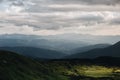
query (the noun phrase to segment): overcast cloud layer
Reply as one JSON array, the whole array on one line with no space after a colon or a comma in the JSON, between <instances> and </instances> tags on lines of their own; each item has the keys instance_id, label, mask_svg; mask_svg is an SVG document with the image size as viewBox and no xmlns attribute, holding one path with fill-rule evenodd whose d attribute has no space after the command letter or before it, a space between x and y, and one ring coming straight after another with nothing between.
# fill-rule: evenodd
<instances>
[{"instance_id":1,"label":"overcast cloud layer","mask_svg":"<svg viewBox=\"0 0 120 80\"><path fill-rule=\"evenodd\" d=\"M26 34L45 35L53 35L67 33L77 33L84 34L103 35L120 35L120 0L0 0L0 34L12 34L16 33L21 34Z\"/></svg>"}]
</instances>

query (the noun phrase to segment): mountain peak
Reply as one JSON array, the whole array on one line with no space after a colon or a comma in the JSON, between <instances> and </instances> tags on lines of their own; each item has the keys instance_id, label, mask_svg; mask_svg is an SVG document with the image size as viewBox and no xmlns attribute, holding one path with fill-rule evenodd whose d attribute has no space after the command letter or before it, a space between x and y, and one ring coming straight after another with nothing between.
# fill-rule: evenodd
<instances>
[{"instance_id":1,"label":"mountain peak","mask_svg":"<svg viewBox=\"0 0 120 80\"><path fill-rule=\"evenodd\" d=\"M120 47L120 41L114 44L114 45L118 46L119 45Z\"/></svg>"},{"instance_id":2,"label":"mountain peak","mask_svg":"<svg viewBox=\"0 0 120 80\"><path fill-rule=\"evenodd\" d=\"M116 43L116 44L120 44L120 41Z\"/></svg>"}]
</instances>

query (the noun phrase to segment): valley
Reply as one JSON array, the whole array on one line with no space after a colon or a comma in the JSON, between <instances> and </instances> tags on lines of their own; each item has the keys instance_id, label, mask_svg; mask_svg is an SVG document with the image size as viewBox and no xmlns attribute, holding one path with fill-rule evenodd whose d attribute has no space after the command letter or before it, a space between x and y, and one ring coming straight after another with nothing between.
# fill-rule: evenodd
<instances>
[{"instance_id":1,"label":"valley","mask_svg":"<svg viewBox=\"0 0 120 80\"><path fill-rule=\"evenodd\" d=\"M44 60L37 60L26 57L12 52L6 51L0 51L0 80L107 80L119 80L120 78L120 58L104 57L102 57L94 59L62 59ZM116 62L118 63L109 63L110 61Z\"/></svg>"}]
</instances>

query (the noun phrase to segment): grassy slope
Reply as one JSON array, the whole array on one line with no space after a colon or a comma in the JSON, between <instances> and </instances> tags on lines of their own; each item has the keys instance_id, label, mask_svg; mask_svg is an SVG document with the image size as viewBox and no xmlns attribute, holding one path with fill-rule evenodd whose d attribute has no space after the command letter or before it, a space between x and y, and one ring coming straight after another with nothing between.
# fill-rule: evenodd
<instances>
[{"instance_id":1,"label":"grassy slope","mask_svg":"<svg viewBox=\"0 0 120 80\"><path fill-rule=\"evenodd\" d=\"M110 67L99 65L93 64L79 64L81 63L74 61L76 62L72 61L74 62L64 61L54 61L50 62L49 63L47 62L43 64L46 65L52 70L52 72L60 74L58 75L62 75L66 76L71 80L83 80L81 79L85 80L85 79L89 80L93 79L98 80L104 80L102 79L107 78L108 80L112 80L112 79L116 80L120 80L120 72L119 74L120 70L120 67L116 66L118 67L113 66L115 67L111 66L112 67L108 66Z\"/></svg>"},{"instance_id":2,"label":"grassy slope","mask_svg":"<svg viewBox=\"0 0 120 80\"><path fill-rule=\"evenodd\" d=\"M52 74L51 73L49 69L48 71L48 68L44 65L43 65L38 62L24 57L16 54L14 53L4 51L0 51L0 80L48 80L46 79L52 80L56 80L53 78L57 78L57 76L56 76Z\"/></svg>"},{"instance_id":3,"label":"grassy slope","mask_svg":"<svg viewBox=\"0 0 120 80\"><path fill-rule=\"evenodd\" d=\"M90 64L82 64L78 61L79 62L73 61L74 62L68 61L40 61L40 62L33 60L30 59L19 55L11 52L5 51L0 51L0 80L107 80L112 80L112 79L116 80L120 80L120 76L119 71L120 73L120 68L118 67L109 67L101 66Z\"/></svg>"}]
</instances>

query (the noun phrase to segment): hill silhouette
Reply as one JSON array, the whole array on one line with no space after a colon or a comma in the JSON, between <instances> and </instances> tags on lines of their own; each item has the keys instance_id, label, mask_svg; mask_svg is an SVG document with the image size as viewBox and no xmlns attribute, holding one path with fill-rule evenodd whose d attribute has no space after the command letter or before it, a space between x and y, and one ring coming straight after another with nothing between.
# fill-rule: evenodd
<instances>
[{"instance_id":1,"label":"hill silhouette","mask_svg":"<svg viewBox=\"0 0 120 80\"><path fill-rule=\"evenodd\" d=\"M58 59L63 57L67 55L65 54L57 51L45 49L32 47L0 47L0 50L5 50L10 51L21 54L25 56L32 57L33 58L46 59Z\"/></svg>"},{"instance_id":2,"label":"hill silhouette","mask_svg":"<svg viewBox=\"0 0 120 80\"><path fill-rule=\"evenodd\" d=\"M29 59L25 57L9 51L5 51L1 50L3 51L0 50L0 80L17 80L15 79L20 80L30 80L37 79L34 77L37 77L37 73L36 73L38 69L42 71L38 73L40 73L43 71L40 69L44 69L44 67L41 67L36 61Z\"/></svg>"},{"instance_id":3,"label":"hill silhouette","mask_svg":"<svg viewBox=\"0 0 120 80\"><path fill-rule=\"evenodd\" d=\"M69 80L65 78L67 77L64 77L64 75L57 74L60 72L53 72L53 69L54 71L56 66L51 65L53 64L48 64L48 62L44 61L39 62L39 61L31 59L26 57L13 52L2 50L0 50L0 80L56 80L60 79L61 80Z\"/></svg>"},{"instance_id":4,"label":"hill silhouette","mask_svg":"<svg viewBox=\"0 0 120 80\"><path fill-rule=\"evenodd\" d=\"M108 44L94 44L96 45L91 45L87 46L74 49L69 52L73 54L76 53L80 53L84 52L97 48L105 48L112 45Z\"/></svg>"},{"instance_id":5,"label":"hill silhouette","mask_svg":"<svg viewBox=\"0 0 120 80\"><path fill-rule=\"evenodd\" d=\"M70 59L77 58L94 58L104 56L118 57L120 57L120 41L115 44L111 46L101 49L97 48L99 49L93 49L86 52L73 54L74 55L67 56L67 58L72 58Z\"/></svg>"}]
</instances>

